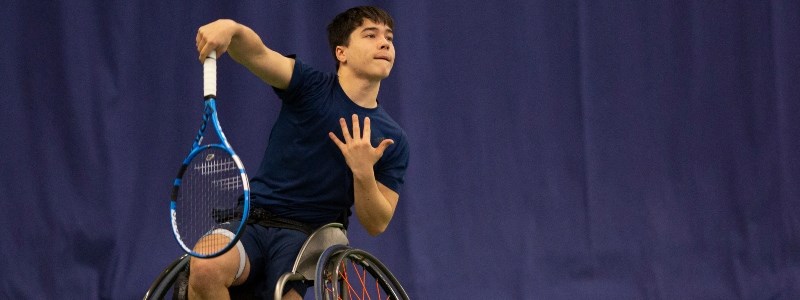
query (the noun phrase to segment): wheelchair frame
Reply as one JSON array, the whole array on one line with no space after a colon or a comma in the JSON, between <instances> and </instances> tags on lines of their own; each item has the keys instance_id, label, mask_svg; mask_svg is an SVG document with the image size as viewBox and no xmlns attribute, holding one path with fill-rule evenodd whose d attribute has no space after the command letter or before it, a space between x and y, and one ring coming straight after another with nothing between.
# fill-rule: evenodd
<instances>
[{"instance_id":1,"label":"wheelchair frame","mask_svg":"<svg viewBox=\"0 0 800 300\"><path fill-rule=\"evenodd\" d=\"M330 278L333 283L334 295L347 294L339 286L336 276L330 276L338 271L339 266L343 260L348 259L355 261L372 275L391 298L405 300L409 299L407 294L393 274L376 258L365 251L349 247L349 242L343 225L338 223L331 223L323 226L312 233L306 240L300 250L291 271L284 274L277 280L274 299L281 300L285 284L290 281L314 281L314 291L316 299L327 299L323 285L327 282L325 278ZM145 294L144 300L161 299L171 290L184 287L173 287L177 279L188 271L190 258L189 254L184 254L174 261L161 272L151 285Z\"/></svg>"}]
</instances>

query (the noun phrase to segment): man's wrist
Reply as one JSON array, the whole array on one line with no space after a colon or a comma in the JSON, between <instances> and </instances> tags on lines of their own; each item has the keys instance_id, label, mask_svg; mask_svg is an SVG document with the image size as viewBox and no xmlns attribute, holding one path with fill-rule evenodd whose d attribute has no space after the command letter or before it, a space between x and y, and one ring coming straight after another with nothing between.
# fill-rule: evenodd
<instances>
[{"instance_id":1,"label":"man's wrist","mask_svg":"<svg viewBox=\"0 0 800 300\"><path fill-rule=\"evenodd\" d=\"M353 174L354 180L361 181L375 180L374 179L374 173L372 169L366 170L355 170L351 169L351 170Z\"/></svg>"}]
</instances>

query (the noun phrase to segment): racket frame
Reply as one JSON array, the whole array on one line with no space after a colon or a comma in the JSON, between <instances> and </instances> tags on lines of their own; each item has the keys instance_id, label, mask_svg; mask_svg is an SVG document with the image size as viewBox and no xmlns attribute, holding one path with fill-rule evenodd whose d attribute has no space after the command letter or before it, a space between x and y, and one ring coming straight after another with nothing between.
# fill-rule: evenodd
<instances>
[{"instance_id":1,"label":"racket frame","mask_svg":"<svg viewBox=\"0 0 800 300\"><path fill-rule=\"evenodd\" d=\"M170 202L170 215L172 230L175 238L183 251L192 256L200 258L212 258L221 255L234 247L246 227L250 209L250 192L249 181L244 167L238 155L233 150L221 128L217 113L216 104L216 54L214 50L204 62L204 112L201 125L192 145L192 149L183 161L177 176L174 181ZM177 203L183 176L189 165L194 157L208 148L218 148L230 154L241 176L243 188L243 197L241 222L234 233L234 238L224 247L216 252L209 254L197 253L191 248L195 245L188 245L182 240L177 223ZM221 143L201 145L209 121L210 121Z\"/></svg>"}]
</instances>

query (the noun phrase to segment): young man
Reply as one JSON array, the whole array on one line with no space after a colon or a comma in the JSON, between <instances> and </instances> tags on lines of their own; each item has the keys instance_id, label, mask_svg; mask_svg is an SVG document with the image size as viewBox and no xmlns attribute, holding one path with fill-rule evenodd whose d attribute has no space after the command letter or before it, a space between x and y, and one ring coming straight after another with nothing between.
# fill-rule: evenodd
<instances>
[{"instance_id":1,"label":"young man","mask_svg":"<svg viewBox=\"0 0 800 300\"><path fill-rule=\"evenodd\" d=\"M268 215L289 224L302 223L304 228L314 228L330 222L347 222L352 206L360 223L372 235L380 234L386 229L394 213L408 160L409 149L405 133L378 103L377 98L381 81L389 75L395 60L395 49L393 45L393 20L385 11L374 7L356 7L339 14L328 27L330 47L337 62L337 73L320 72L291 56L286 57L266 47L257 34L249 28L230 20L219 20L199 28L196 40L201 62L213 49L221 56L226 53L272 87L282 101L282 108L272 130L262 163L251 181L252 209L266 211ZM238 290L246 290L264 298L272 298L277 278L284 273L289 272L307 234L290 226L255 225L247 227L237 247L214 259L191 259L189 283L189 299L227 299ZM285 288L284 294L287 299L301 299L307 288L303 283Z\"/></svg>"}]
</instances>

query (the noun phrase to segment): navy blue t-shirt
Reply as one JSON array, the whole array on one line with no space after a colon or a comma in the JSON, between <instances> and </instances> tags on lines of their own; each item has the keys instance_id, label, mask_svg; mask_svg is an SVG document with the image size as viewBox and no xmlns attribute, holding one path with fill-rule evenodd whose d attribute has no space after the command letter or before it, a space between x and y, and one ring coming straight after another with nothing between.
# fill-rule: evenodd
<instances>
[{"instance_id":1,"label":"navy blue t-shirt","mask_svg":"<svg viewBox=\"0 0 800 300\"><path fill-rule=\"evenodd\" d=\"M328 132L333 132L343 141L339 119L344 117L352 131L352 114L357 114L363 130L363 120L367 115L371 121L371 142L374 148L385 138L393 139L394 143L388 147L374 167L375 176L378 182L398 193L403 183L409 157L409 148L406 134L381 106L371 109L358 106L344 92L335 73L320 72L296 59L290 84L286 90L274 89L284 104L272 129L262 163L256 174L251 180L251 197L254 205L264 207L279 216L309 223L318 224L339 221L341 216L349 216L354 199L352 174L340 150L328 136Z\"/></svg>"}]
</instances>

